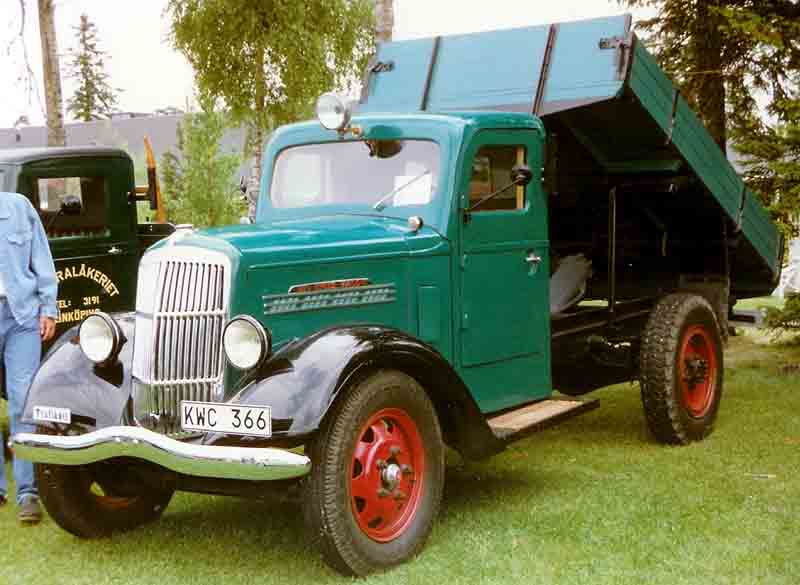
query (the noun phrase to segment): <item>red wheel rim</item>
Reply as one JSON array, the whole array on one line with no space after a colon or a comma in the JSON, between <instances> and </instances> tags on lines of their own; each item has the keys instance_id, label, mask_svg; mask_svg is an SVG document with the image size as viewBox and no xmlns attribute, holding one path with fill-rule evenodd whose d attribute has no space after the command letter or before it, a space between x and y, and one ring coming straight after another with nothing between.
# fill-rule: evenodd
<instances>
[{"instance_id":1,"label":"red wheel rim","mask_svg":"<svg viewBox=\"0 0 800 585\"><path fill-rule=\"evenodd\" d=\"M362 428L357 438L350 467L350 496L353 513L359 528L370 538L379 542L387 542L400 536L411 522L420 503L424 479L424 451L421 437L414 421L405 411L395 408L387 408L373 414Z\"/></svg>"},{"instance_id":2,"label":"red wheel rim","mask_svg":"<svg viewBox=\"0 0 800 585\"><path fill-rule=\"evenodd\" d=\"M679 373L684 405L691 416L699 418L707 413L712 403L716 390L717 370L718 366L714 341L704 326L700 325L692 325L685 332L678 359Z\"/></svg>"}]
</instances>

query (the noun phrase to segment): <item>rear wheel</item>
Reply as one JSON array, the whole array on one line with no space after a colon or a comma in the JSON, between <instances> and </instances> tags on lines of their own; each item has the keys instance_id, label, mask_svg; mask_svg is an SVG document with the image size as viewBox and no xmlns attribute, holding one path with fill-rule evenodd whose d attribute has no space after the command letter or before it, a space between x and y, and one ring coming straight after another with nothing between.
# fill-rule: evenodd
<instances>
[{"instance_id":1,"label":"rear wheel","mask_svg":"<svg viewBox=\"0 0 800 585\"><path fill-rule=\"evenodd\" d=\"M440 428L434 407L423 389L415 380L400 372L383 370L375 373L352 389L329 413L311 447L312 470L308 485L306 519L326 561L337 570L348 575L364 575L405 561L420 551L431 530L441 500L444 478L444 448Z\"/></svg>"},{"instance_id":2,"label":"rear wheel","mask_svg":"<svg viewBox=\"0 0 800 585\"><path fill-rule=\"evenodd\" d=\"M39 495L48 513L61 528L81 538L94 538L106 536L114 532L127 531L158 518L166 508L174 492L173 488L165 486L156 489L143 481L134 462L110 460L85 466L69 466L46 464L35 464L35 471Z\"/></svg>"},{"instance_id":3,"label":"rear wheel","mask_svg":"<svg viewBox=\"0 0 800 585\"><path fill-rule=\"evenodd\" d=\"M641 353L641 394L648 425L658 440L668 443L683 444L704 438L712 431L721 399L723 382L723 364L722 341L716 317L708 301L698 295L682 293L667 296L660 301L651 313L643 338Z\"/></svg>"}]
</instances>

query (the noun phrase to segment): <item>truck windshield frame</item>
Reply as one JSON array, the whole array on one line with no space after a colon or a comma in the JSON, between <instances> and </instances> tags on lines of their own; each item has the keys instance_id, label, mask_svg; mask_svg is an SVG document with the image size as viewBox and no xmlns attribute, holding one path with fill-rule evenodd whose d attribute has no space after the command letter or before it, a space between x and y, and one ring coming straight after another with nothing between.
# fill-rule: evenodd
<instances>
[{"instance_id":1,"label":"truck windshield frame","mask_svg":"<svg viewBox=\"0 0 800 585\"><path fill-rule=\"evenodd\" d=\"M422 139L400 139L398 151L388 156L375 156L368 140L356 140L311 143L289 146L276 154L270 186L269 199L274 217L290 219L294 216L307 216L309 212L318 214L341 213L361 213L392 216L433 215L431 211L442 204L441 172L442 164L442 150L436 140Z\"/></svg>"}]
</instances>

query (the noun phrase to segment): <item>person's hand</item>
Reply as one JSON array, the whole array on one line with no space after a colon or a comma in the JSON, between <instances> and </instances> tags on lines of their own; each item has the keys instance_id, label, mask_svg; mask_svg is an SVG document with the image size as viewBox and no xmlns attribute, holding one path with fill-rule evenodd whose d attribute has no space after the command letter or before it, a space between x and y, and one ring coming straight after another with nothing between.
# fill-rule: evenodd
<instances>
[{"instance_id":1,"label":"person's hand","mask_svg":"<svg viewBox=\"0 0 800 585\"><path fill-rule=\"evenodd\" d=\"M41 316L39 317L40 327L40 334L43 341L47 341L54 336L55 328L55 319L51 317Z\"/></svg>"}]
</instances>

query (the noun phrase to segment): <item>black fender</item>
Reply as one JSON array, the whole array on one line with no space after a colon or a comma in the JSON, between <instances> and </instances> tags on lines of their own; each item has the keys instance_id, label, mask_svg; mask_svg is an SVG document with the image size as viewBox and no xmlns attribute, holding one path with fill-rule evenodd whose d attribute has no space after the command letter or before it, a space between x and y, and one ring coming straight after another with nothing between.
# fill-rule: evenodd
<instances>
[{"instance_id":1,"label":"black fender","mask_svg":"<svg viewBox=\"0 0 800 585\"><path fill-rule=\"evenodd\" d=\"M33 406L44 406L66 408L70 410L73 423L87 430L121 424L125 418L125 414L132 387L131 374L133 351L134 313L116 313L111 315L119 325L126 339L116 362L108 365L98 366L86 358L77 342L79 325L64 332L45 355L31 385L23 412L23 421L41 424L33 419Z\"/></svg>"},{"instance_id":2,"label":"black fender","mask_svg":"<svg viewBox=\"0 0 800 585\"><path fill-rule=\"evenodd\" d=\"M254 380L244 386L231 401L247 405L267 405L271 407L274 439L306 436L315 432L336 399L365 374L378 368L389 368L402 371L415 378L427 391L437 411L447 443L465 456L475 459L495 454L503 449L503 444L497 440L465 384L444 357L435 349L403 332L385 327L364 325L330 328L290 343L280 349L262 365Z\"/></svg>"}]
</instances>

